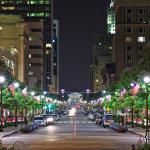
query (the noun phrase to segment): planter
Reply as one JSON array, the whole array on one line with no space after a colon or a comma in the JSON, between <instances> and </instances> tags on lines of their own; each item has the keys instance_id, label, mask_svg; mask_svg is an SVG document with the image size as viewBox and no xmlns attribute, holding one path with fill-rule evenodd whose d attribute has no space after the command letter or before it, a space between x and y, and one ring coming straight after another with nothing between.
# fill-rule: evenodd
<instances>
[{"instance_id":1,"label":"planter","mask_svg":"<svg viewBox=\"0 0 150 150\"><path fill-rule=\"evenodd\" d=\"M119 125L115 123L112 123L110 126L111 128L119 132L127 132L128 130L128 128L127 127L123 125Z\"/></svg>"}]
</instances>

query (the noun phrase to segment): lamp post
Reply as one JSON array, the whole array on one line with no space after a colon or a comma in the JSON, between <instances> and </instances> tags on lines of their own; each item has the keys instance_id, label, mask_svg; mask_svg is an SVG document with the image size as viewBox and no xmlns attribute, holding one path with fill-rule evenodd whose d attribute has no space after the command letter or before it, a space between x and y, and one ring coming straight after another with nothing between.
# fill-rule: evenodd
<instances>
[{"instance_id":1,"label":"lamp post","mask_svg":"<svg viewBox=\"0 0 150 150\"><path fill-rule=\"evenodd\" d=\"M15 99L16 104L15 105L15 127L17 127L17 122L18 118L17 120L18 109L18 105L16 100ZM13 84L13 85L15 89L19 88L19 84L20 83L16 82L14 83Z\"/></svg>"},{"instance_id":2,"label":"lamp post","mask_svg":"<svg viewBox=\"0 0 150 150\"><path fill-rule=\"evenodd\" d=\"M3 107L2 94L2 84L4 83L5 79L5 77L4 76L0 76L0 102L1 106L0 104L1 110L1 115L0 120L1 118L0 124L1 122L0 127L0 132L4 131L3 130Z\"/></svg>"},{"instance_id":3,"label":"lamp post","mask_svg":"<svg viewBox=\"0 0 150 150\"><path fill-rule=\"evenodd\" d=\"M146 134L145 132L146 144L150 143L149 142L149 137L150 139L149 134L149 119L148 115L149 111L148 108L149 110L149 105L148 100L149 96L148 85L150 82L150 77L149 76L145 76L147 77L143 77L145 78L143 79L146 84Z\"/></svg>"}]
</instances>

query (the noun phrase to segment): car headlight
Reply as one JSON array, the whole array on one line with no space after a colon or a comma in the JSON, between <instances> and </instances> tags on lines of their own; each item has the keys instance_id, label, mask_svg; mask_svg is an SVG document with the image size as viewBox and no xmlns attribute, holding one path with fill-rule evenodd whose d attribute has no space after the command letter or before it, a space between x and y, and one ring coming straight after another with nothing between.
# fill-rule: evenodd
<instances>
[{"instance_id":1,"label":"car headlight","mask_svg":"<svg viewBox=\"0 0 150 150\"><path fill-rule=\"evenodd\" d=\"M53 122L55 120L52 118L48 118L47 121L49 122Z\"/></svg>"}]
</instances>

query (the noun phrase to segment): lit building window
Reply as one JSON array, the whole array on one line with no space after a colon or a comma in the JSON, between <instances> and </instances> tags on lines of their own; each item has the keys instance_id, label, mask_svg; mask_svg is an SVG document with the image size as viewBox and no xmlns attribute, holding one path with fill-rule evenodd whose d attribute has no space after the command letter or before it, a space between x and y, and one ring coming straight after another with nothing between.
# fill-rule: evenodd
<instances>
[{"instance_id":1,"label":"lit building window","mask_svg":"<svg viewBox=\"0 0 150 150\"><path fill-rule=\"evenodd\" d=\"M141 36L142 37L137 37L137 41L140 42L145 42L146 40L146 38Z\"/></svg>"},{"instance_id":2,"label":"lit building window","mask_svg":"<svg viewBox=\"0 0 150 150\"><path fill-rule=\"evenodd\" d=\"M29 56L30 59L32 57L30 53Z\"/></svg>"},{"instance_id":3,"label":"lit building window","mask_svg":"<svg viewBox=\"0 0 150 150\"><path fill-rule=\"evenodd\" d=\"M47 43L46 46L46 48L51 48L53 46L49 43Z\"/></svg>"},{"instance_id":4,"label":"lit building window","mask_svg":"<svg viewBox=\"0 0 150 150\"><path fill-rule=\"evenodd\" d=\"M34 75L33 71L29 71L28 75L31 76L33 76Z\"/></svg>"},{"instance_id":5,"label":"lit building window","mask_svg":"<svg viewBox=\"0 0 150 150\"><path fill-rule=\"evenodd\" d=\"M100 82L98 81L100 80L96 79L96 83Z\"/></svg>"},{"instance_id":6,"label":"lit building window","mask_svg":"<svg viewBox=\"0 0 150 150\"><path fill-rule=\"evenodd\" d=\"M128 42L132 42L132 37L127 36L126 38L125 36L125 41Z\"/></svg>"}]
</instances>

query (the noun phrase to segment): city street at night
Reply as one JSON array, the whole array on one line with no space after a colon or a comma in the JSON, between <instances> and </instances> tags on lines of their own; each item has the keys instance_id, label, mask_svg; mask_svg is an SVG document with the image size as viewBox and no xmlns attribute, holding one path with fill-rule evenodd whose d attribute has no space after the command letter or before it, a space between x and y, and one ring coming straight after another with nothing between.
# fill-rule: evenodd
<instances>
[{"instance_id":1,"label":"city street at night","mask_svg":"<svg viewBox=\"0 0 150 150\"><path fill-rule=\"evenodd\" d=\"M71 117L65 116L62 120L57 122L53 125L47 126L32 132L32 133L27 134L23 134L21 133L15 134L10 137L3 138L3 144L13 144L17 141L21 141L25 144L26 150L28 146L32 150L44 150L59 149L64 150L69 149L73 149L100 150L98 149L105 150L126 150L127 148L131 149L131 145L133 144L137 144L139 138L140 137L128 132L126 133L119 133L109 128L104 128L101 126L96 125L95 122L89 121L86 116L83 115L81 111L77 111L76 119L75 117Z\"/></svg>"}]
</instances>

